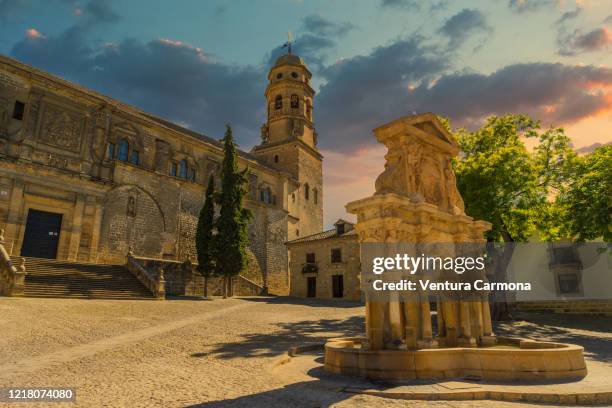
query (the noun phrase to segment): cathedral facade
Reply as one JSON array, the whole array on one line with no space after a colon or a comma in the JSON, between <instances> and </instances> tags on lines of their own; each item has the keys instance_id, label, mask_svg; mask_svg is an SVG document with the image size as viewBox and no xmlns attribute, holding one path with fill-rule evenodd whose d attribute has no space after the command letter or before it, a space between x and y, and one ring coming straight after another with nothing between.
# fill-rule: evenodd
<instances>
[{"instance_id":1,"label":"cathedral facade","mask_svg":"<svg viewBox=\"0 0 612 408\"><path fill-rule=\"evenodd\" d=\"M0 224L5 230L5 246L11 255L107 264L124 264L130 248L136 256L182 261L195 258L195 227L209 176L219 178L223 152L220 142L4 56L0 56ZM299 57L288 54L279 58L269 72L265 99L267 103L267 121L261 128L262 141L249 152L239 152L239 167L248 169L248 195L244 202L254 216L249 228L249 266L245 276L278 294L288 293L288 257L285 242L321 231L323 226L322 157L317 148L317 135L313 126L313 90L309 84L311 73Z\"/></svg>"}]
</instances>

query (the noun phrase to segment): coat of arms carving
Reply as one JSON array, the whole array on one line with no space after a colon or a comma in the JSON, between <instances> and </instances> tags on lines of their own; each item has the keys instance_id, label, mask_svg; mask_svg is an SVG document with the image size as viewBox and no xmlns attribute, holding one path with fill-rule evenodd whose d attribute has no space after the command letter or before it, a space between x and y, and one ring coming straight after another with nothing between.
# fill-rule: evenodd
<instances>
[{"instance_id":1,"label":"coat of arms carving","mask_svg":"<svg viewBox=\"0 0 612 408\"><path fill-rule=\"evenodd\" d=\"M44 112L39 133L39 139L41 142L77 153L80 151L83 128L83 116L51 107L47 107Z\"/></svg>"}]
</instances>

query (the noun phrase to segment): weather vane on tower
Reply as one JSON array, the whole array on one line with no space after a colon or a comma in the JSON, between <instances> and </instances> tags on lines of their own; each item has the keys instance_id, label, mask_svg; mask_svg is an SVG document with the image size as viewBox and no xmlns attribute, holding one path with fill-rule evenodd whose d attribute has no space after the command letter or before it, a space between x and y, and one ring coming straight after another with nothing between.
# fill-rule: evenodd
<instances>
[{"instance_id":1,"label":"weather vane on tower","mask_svg":"<svg viewBox=\"0 0 612 408\"><path fill-rule=\"evenodd\" d=\"M293 36L291 32L287 32L287 36L288 40L287 41L283 46L283 48L287 48L288 50L288 54L292 54L292 50Z\"/></svg>"}]
</instances>

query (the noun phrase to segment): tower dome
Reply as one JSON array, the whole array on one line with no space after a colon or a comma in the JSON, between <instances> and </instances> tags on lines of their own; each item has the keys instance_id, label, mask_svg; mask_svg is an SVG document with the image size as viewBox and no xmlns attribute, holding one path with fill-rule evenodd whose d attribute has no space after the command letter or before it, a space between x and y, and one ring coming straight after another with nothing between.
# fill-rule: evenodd
<instances>
[{"instance_id":1,"label":"tower dome","mask_svg":"<svg viewBox=\"0 0 612 408\"><path fill-rule=\"evenodd\" d=\"M283 65L293 65L306 67L306 65L303 60L303 59L298 56L294 54L285 54L276 59L276 61L274 65L273 64L273 68L282 66Z\"/></svg>"}]
</instances>

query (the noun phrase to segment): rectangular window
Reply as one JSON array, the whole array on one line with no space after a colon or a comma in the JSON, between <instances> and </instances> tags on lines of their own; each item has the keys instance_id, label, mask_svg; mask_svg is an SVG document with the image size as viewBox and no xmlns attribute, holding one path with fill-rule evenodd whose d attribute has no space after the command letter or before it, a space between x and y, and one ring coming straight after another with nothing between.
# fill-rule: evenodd
<instances>
[{"instance_id":1,"label":"rectangular window","mask_svg":"<svg viewBox=\"0 0 612 408\"><path fill-rule=\"evenodd\" d=\"M580 259L574 247L572 246L562 247L552 248L551 255L551 263L555 265L562 265L575 264L580 263Z\"/></svg>"},{"instance_id":2,"label":"rectangular window","mask_svg":"<svg viewBox=\"0 0 612 408\"><path fill-rule=\"evenodd\" d=\"M559 286L559 290L561 294L580 294L580 287L579 278L578 274L571 273L569 274L559 274L558 277Z\"/></svg>"},{"instance_id":3,"label":"rectangular window","mask_svg":"<svg viewBox=\"0 0 612 408\"><path fill-rule=\"evenodd\" d=\"M136 165L140 164L139 163L139 152L135 150L134 149L131 153L130 158L130 163Z\"/></svg>"},{"instance_id":4,"label":"rectangular window","mask_svg":"<svg viewBox=\"0 0 612 408\"><path fill-rule=\"evenodd\" d=\"M177 175L177 163L175 162L171 162L170 164L170 168L169 173L171 176L176 177Z\"/></svg>"},{"instance_id":5,"label":"rectangular window","mask_svg":"<svg viewBox=\"0 0 612 408\"><path fill-rule=\"evenodd\" d=\"M23 102L19 101L15 101L12 118L18 120L23 120L24 113L25 109L25 105Z\"/></svg>"},{"instance_id":6,"label":"rectangular window","mask_svg":"<svg viewBox=\"0 0 612 408\"><path fill-rule=\"evenodd\" d=\"M112 160L115 156L115 144L113 143L108 143L107 154L107 159Z\"/></svg>"},{"instance_id":7,"label":"rectangular window","mask_svg":"<svg viewBox=\"0 0 612 408\"><path fill-rule=\"evenodd\" d=\"M307 253L306 256L306 263L315 263L316 261L315 253Z\"/></svg>"},{"instance_id":8,"label":"rectangular window","mask_svg":"<svg viewBox=\"0 0 612 408\"><path fill-rule=\"evenodd\" d=\"M341 263L342 261L342 253L340 248L336 248L331 250L331 262L334 263Z\"/></svg>"}]
</instances>

